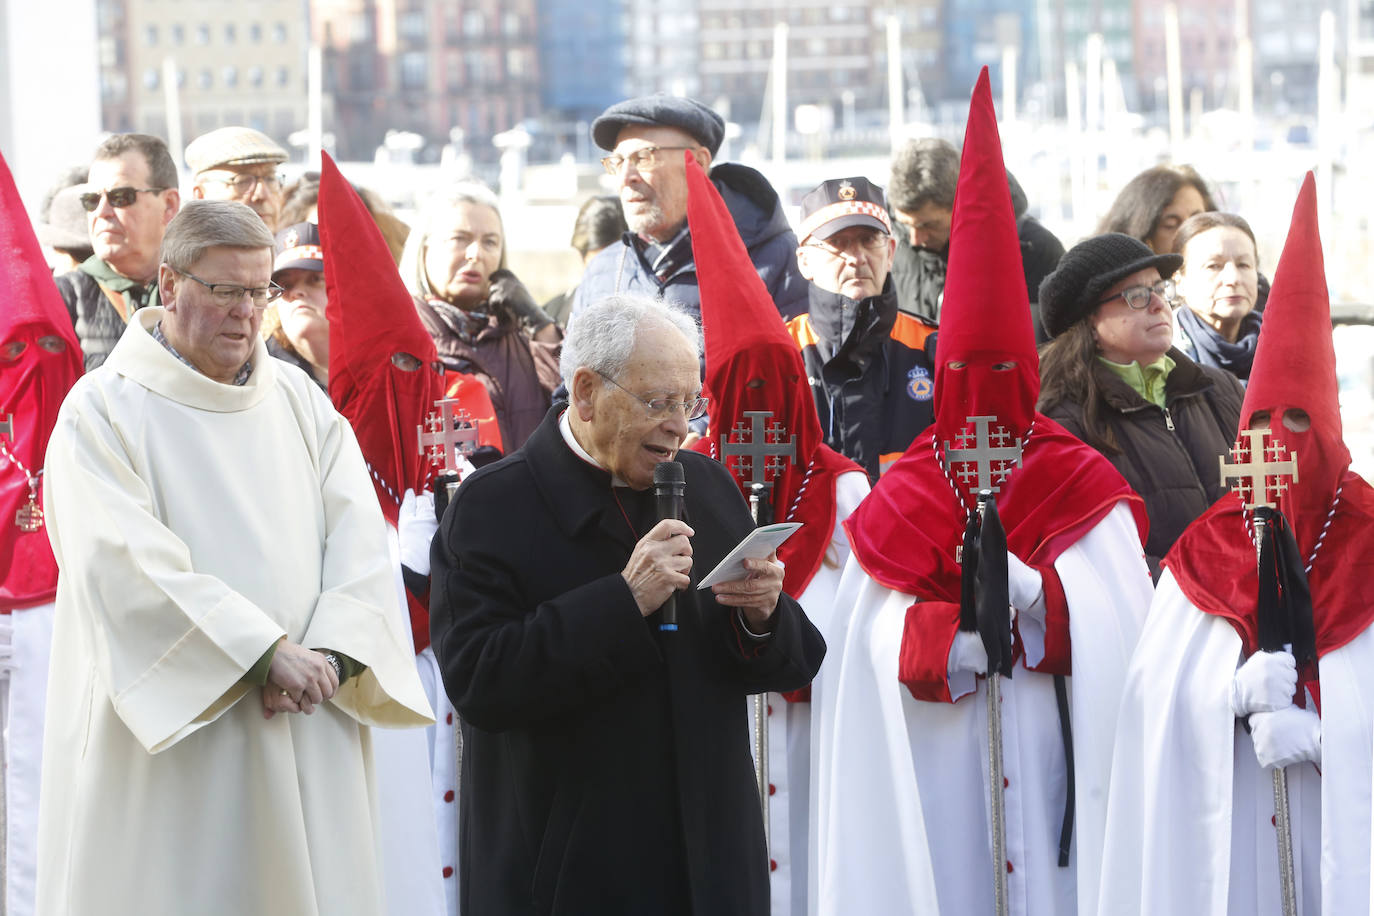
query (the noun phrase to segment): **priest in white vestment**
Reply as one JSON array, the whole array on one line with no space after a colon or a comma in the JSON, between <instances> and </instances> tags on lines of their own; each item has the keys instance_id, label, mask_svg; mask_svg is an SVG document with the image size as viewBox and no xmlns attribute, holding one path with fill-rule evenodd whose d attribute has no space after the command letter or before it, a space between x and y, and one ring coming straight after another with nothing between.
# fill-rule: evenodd
<instances>
[{"instance_id":1,"label":"priest in white vestment","mask_svg":"<svg viewBox=\"0 0 1374 916\"><path fill-rule=\"evenodd\" d=\"M953 214L951 252L935 371L935 422L886 473L845 525L853 553L838 590L819 726L817 887L813 912L982 916L994 913L994 872L1004 874L1010 914L1094 913L1111 746L1121 682L1152 589L1142 550L1144 506L1106 459L1035 410L1038 369L1018 243L985 68L972 98ZM981 477L992 487L1006 533L1011 632L988 634L1009 647L1013 676L1001 678L1006 861L992 859L985 645L978 633L960 630L965 532Z\"/></svg>"},{"instance_id":2,"label":"priest in white vestment","mask_svg":"<svg viewBox=\"0 0 1374 916\"><path fill-rule=\"evenodd\" d=\"M399 619L382 516L350 426L305 374L268 357L258 333L261 309L271 300L272 238L251 210L236 202L194 201L168 225L158 274L162 307L139 310L104 366L79 381L64 404L48 450L45 490L51 540L60 571L50 681L40 817L38 910L50 914L374 914L383 912L370 727L421 727L432 720Z\"/></svg>"},{"instance_id":3,"label":"priest in white vestment","mask_svg":"<svg viewBox=\"0 0 1374 916\"><path fill-rule=\"evenodd\" d=\"M700 290L706 390L711 398L710 429L693 448L724 463L748 500L753 480L764 484L759 501L765 521L803 524L778 550L778 557L785 567L783 590L795 597L824 637L841 571L850 551L841 525L870 489L864 469L825 445L803 362L750 258L723 198L694 159L687 155L688 216ZM807 913L812 797L810 782L812 697L826 671L824 665L812 685L797 691L767 693L762 703L750 700L750 735L757 735L756 713L762 704L767 722L765 804L769 830L770 912L775 916L803 916ZM763 748L753 741L756 760Z\"/></svg>"},{"instance_id":4,"label":"priest in white vestment","mask_svg":"<svg viewBox=\"0 0 1374 916\"><path fill-rule=\"evenodd\" d=\"M1187 913L1202 916L1266 916L1283 913L1272 767L1286 767L1296 903L1303 916L1370 913L1372 802L1374 744L1374 490L1349 467L1352 458L1343 440L1314 178L1307 174L1272 288L1241 414L1242 443L1227 462L1274 464L1261 485L1247 475L1186 530L1163 561L1164 571L1128 675L1113 764L1101 914ZM1262 578L1281 581L1277 570L1287 569L1286 610L1292 637L1267 640L1292 646L1291 651L1261 651L1268 624L1260 622L1260 583L1250 505L1268 500L1290 535ZM1254 454L1254 431L1262 431L1263 455Z\"/></svg>"}]
</instances>

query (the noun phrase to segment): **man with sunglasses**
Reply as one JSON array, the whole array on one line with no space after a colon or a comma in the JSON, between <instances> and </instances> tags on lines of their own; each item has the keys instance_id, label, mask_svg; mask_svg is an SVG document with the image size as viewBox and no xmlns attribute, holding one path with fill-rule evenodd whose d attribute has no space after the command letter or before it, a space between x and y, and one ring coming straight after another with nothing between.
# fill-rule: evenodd
<instances>
[{"instance_id":1,"label":"man with sunglasses","mask_svg":"<svg viewBox=\"0 0 1374 916\"><path fill-rule=\"evenodd\" d=\"M442 521L431 554L431 635L447 692L462 720L460 912L473 914L570 913L742 916L768 912L768 860L746 729L746 696L759 692L798 689L813 677L824 653L822 638L794 600L782 592L783 570L776 557L746 560L745 572L706 591L695 587L754 526L739 489L724 466L703 454L681 449L691 419L703 416L697 327L682 311L643 297L612 297L587 306L564 340L561 367L570 400L558 402L520 450L466 478ZM658 464L678 461L685 481L683 521L660 517L653 488ZM663 606L671 597L676 604L673 628Z\"/></svg>"},{"instance_id":2,"label":"man with sunglasses","mask_svg":"<svg viewBox=\"0 0 1374 916\"><path fill-rule=\"evenodd\" d=\"M700 297L687 220L687 183L684 155L690 153L707 172L725 200L756 269L780 313L787 319L806 310L806 284L797 269L794 253L796 240L775 190L760 172L736 163L713 164L725 135L725 122L715 111L693 99L656 95L625 100L610 107L592 123L592 138L610 154L601 159L620 198L629 230L622 240L605 248L588 263L570 309L572 322L586 305L611 295L629 293L650 296L679 304L698 318Z\"/></svg>"},{"instance_id":3,"label":"man with sunglasses","mask_svg":"<svg viewBox=\"0 0 1374 916\"><path fill-rule=\"evenodd\" d=\"M913 439L933 421L933 364L934 328L899 309L896 292L890 273L895 245L883 189L862 177L826 180L802 199L802 242L795 253L802 275L810 281L808 312L791 320L787 328L801 350L827 445L861 465L875 483L882 469L899 457Z\"/></svg>"},{"instance_id":4,"label":"man with sunglasses","mask_svg":"<svg viewBox=\"0 0 1374 916\"><path fill-rule=\"evenodd\" d=\"M369 727L419 727L433 722L401 619L383 516L352 427L303 371L268 356L259 332L262 311L280 290L271 283L273 238L253 211L235 201L190 201L168 226L158 278L162 307L140 310L103 366L78 380L59 412L43 480L50 538L60 571L52 642L55 668L64 674L50 683L39 831L39 913L383 913L384 909L376 814L379 802Z\"/></svg>"},{"instance_id":5,"label":"man with sunglasses","mask_svg":"<svg viewBox=\"0 0 1374 916\"><path fill-rule=\"evenodd\" d=\"M177 170L163 140L148 134L116 134L100 144L90 167L88 181L79 198L86 215L93 255L76 269L57 278L57 285L70 314L88 372L102 364L123 332L130 315L144 307L158 304L157 282L158 252L166 227L181 206Z\"/></svg>"},{"instance_id":6,"label":"man with sunglasses","mask_svg":"<svg viewBox=\"0 0 1374 916\"><path fill-rule=\"evenodd\" d=\"M185 149L186 162L193 174L193 196L198 199L236 200L246 204L258 214L270 231L275 232L284 200L284 180L279 167L290 158L286 151L265 134L248 127L231 126L218 129L197 137Z\"/></svg>"}]
</instances>

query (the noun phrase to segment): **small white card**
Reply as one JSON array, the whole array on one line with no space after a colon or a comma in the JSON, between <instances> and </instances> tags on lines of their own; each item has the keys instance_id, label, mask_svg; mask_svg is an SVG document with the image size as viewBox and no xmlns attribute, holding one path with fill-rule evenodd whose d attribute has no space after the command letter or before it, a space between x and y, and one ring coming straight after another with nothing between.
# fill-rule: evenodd
<instances>
[{"instance_id":1,"label":"small white card","mask_svg":"<svg viewBox=\"0 0 1374 916\"><path fill-rule=\"evenodd\" d=\"M803 523L778 523L757 528L734 548L698 585L698 589L704 589L716 584L744 578L748 574L743 564L743 559L763 559L768 557L796 531L801 527Z\"/></svg>"}]
</instances>

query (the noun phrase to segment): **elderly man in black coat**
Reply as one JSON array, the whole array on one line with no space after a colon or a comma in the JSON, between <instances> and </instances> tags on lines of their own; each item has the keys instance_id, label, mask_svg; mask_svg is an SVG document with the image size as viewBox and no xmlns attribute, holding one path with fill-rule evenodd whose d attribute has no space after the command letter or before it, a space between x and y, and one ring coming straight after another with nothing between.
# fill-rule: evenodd
<instances>
[{"instance_id":1,"label":"elderly man in black coat","mask_svg":"<svg viewBox=\"0 0 1374 916\"><path fill-rule=\"evenodd\" d=\"M769 560L748 560L746 577L699 591L694 587L753 527L737 486L723 466L699 454L679 451L691 418L701 412L697 330L691 318L651 300L615 297L587 307L564 342L562 372L571 397L555 406L523 448L465 480L441 526L433 548L432 635L448 695L463 719L460 844L461 910L479 914L762 914L768 912L768 864L748 742L746 695L799 688L814 676L824 654L823 640L795 601L781 592L782 566ZM677 458L686 473L686 521L657 520L651 485L656 464ZM661 607L675 590L678 630L661 631Z\"/></svg>"}]
</instances>

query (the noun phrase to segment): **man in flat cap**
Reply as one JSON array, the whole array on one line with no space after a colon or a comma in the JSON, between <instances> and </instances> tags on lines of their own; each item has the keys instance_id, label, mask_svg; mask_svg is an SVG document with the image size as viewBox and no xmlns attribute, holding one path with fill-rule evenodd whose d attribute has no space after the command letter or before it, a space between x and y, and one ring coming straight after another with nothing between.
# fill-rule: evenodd
<instances>
[{"instance_id":1,"label":"man in flat cap","mask_svg":"<svg viewBox=\"0 0 1374 916\"><path fill-rule=\"evenodd\" d=\"M630 232L590 260L571 307L572 321L585 305L615 294L633 293L676 302L694 317L699 317L699 293L686 214L687 188L684 154L691 154L707 172L725 200L756 269L780 312L786 319L806 311L806 286L795 261L796 238L784 214L777 193L760 172L735 163L712 165L724 136L724 120L714 111L693 99L656 95L622 101L608 108L592 125L593 140L610 154L601 160L615 180Z\"/></svg>"},{"instance_id":2,"label":"man in flat cap","mask_svg":"<svg viewBox=\"0 0 1374 916\"><path fill-rule=\"evenodd\" d=\"M248 127L229 126L215 130L196 138L185 149L185 159L193 174L193 196L198 199L221 199L241 201L255 211L274 234L284 199L284 181L279 168L289 157L286 151L265 134Z\"/></svg>"},{"instance_id":3,"label":"man in flat cap","mask_svg":"<svg viewBox=\"0 0 1374 916\"><path fill-rule=\"evenodd\" d=\"M862 176L828 180L806 195L801 205L801 243L795 252L801 273L809 282L809 311L789 321L788 330L800 348L828 446L860 464L875 483L881 470L901 455L913 439L933 421L933 365L926 351L934 352L934 327L900 310L891 272L895 243L883 189Z\"/></svg>"}]
</instances>

